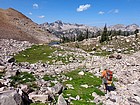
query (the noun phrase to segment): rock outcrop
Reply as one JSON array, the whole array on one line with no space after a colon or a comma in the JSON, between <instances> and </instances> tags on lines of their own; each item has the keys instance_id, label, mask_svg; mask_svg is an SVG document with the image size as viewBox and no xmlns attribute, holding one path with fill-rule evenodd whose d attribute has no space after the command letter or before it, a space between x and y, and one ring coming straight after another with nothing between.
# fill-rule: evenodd
<instances>
[{"instance_id":1,"label":"rock outcrop","mask_svg":"<svg viewBox=\"0 0 140 105\"><path fill-rule=\"evenodd\" d=\"M27 95L21 93L20 95L20 92L17 90L6 90L8 91L4 91L0 92L0 105L30 105L31 101L31 99L30 101Z\"/></svg>"},{"instance_id":2,"label":"rock outcrop","mask_svg":"<svg viewBox=\"0 0 140 105\"><path fill-rule=\"evenodd\" d=\"M63 94L59 95L57 104L55 105L67 105L67 103L62 95Z\"/></svg>"}]
</instances>

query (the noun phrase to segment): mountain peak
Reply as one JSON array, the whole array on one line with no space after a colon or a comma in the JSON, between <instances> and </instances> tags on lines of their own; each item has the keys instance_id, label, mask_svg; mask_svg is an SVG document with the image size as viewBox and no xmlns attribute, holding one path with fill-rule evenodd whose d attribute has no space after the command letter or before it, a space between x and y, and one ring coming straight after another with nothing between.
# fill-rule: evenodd
<instances>
[{"instance_id":1,"label":"mountain peak","mask_svg":"<svg viewBox=\"0 0 140 105\"><path fill-rule=\"evenodd\" d=\"M58 20L53 23L62 24L64 23L60 20Z\"/></svg>"},{"instance_id":2,"label":"mountain peak","mask_svg":"<svg viewBox=\"0 0 140 105\"><path fill-rule=\"evenodd\" d=\"M9 8L5 10L7 12L8 16L14 17L23 18L29 19L29 18L25 16L25 15L18 11L12 8Z\"/></svg>"},{"instance_id":3,"label":"mountain peak","mask_svg":"<svg viewBox=\"0 0 140 105\"><path fill-rule=\"evenodd\" d=\"M134 26L139 27L139 25L138 25L134 23L127 26Z\"/></svg>"},{"instance_id":4,"label":"mountain peak","mask_svg":"<svg viewBox=\"0 0 140 105\"><path fill-rule=\"evenodd\" d=\"M5 9L7 10L18 11L13 8L7 8L9 9Z\"/></svg>"}]
</instances>

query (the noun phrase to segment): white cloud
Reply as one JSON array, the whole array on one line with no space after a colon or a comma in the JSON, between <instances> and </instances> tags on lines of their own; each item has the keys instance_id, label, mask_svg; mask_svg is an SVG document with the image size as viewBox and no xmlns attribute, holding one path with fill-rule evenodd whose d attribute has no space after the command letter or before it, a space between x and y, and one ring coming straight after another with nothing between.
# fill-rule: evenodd
<instances>
[{"instance_id":1,"label":"white cloud","mask_svg":"<svg viewBox=\"0 0 140 105\"><path fill-rule=\"evenodd\" d=\"M119 9L113 9L107 12L110 13L115 13L115 14L119 13Z\"/></svg>"},{"instance_id":2,"label":"white cloud","mask_svg":"<svg viewBox=\"0 0 140 105\"><path fill-rule=\"evenodd\" d=\"M31 11L30 13L29 11L29 15L32 15Z\"/></svg>"},{"instance_id":3,"label":"white cloud","mask_svg":"<svg viewBox=\"0 0 140 105\"><path fill-rule=\"evenodd\" d=\"M82 11L86 10L92 6L90 4L86 4L84 5L80 5L77 9L78 12L82 12Z\"/></svg>"},{"instance_id":4,"label":"white cloud","mask_svg":"<svg viewBox=\"0 0 140 105\"><path fill-rule=\"evenodd\" d=\"M39 18L45 18L45 16L43 15L39 16L37 17Z\"/></svg>"},{"instance_id":5,"label":"white cloud","mask_svg":"<svg viewBox=\"0 0 140 105\"><path fill-rule=\"evenodd\" d=\"M116 9L115 8L114 13L119 13L119 11L120 10Z\"/></svg>"},{"instance_id":6,"label":"white cloud","mask_svg":"<svg viewBox=\"0 0 140 105\"><path fill-rule=\"evenodd\" d=\"M101 11L99 11L98 14L101 15L105 14L105 12Z\"/></svg>"},{"instance_id":7,"label":"white cloud","mask_svg":"<svg viewBox=\"0 0 140 105\"><path fill-rule=\"evenodd\" d=\"M36 4L33 4L33 8L35 8L35 9L40 7L37 5L39 4L34 3Z\"/></svg>"}]
</instances>

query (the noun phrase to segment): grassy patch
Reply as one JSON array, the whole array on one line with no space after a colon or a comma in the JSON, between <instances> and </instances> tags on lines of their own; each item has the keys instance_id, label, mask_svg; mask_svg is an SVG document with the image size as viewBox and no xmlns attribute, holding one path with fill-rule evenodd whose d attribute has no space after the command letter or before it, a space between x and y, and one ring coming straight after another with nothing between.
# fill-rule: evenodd
<instances>
[{"instance_id":1,"label":"grassy patch","mask_svg":"<svg viewBox=\"0 0 140 105\"><path fill-rule=\"evenodd\" d=\"M54 80L55 80L56 77L54 77L51 75L49 75L45 74L43 78L45 81Z\"/></svg>"},{"instance_id":2,"label":"grassy patch","mask_svg":"<svg viewBox=\"0 0 140 105\"><path fill-rule=\"evenodd\" d=\"M73 89L69 89L64 91L64 97L69 97L69 95L73 97L77 97L75 96L79 95L81 100L73 101L71 101L75 104L73 105L86 105L86 104L90 105L94 105L94 103L89 101L94 99L95 98L91 95L94 91L95 92L99 95L104 95L104 93L100 90L99 89L99 88L101 84L101 79L96 77L97 76L93 76L91 73L85 72L86 73L82 76L77 74L81 71L80 70L76 70L71 72L70 72L66 74L65 75L73 79L71 80L66 80L68 81L64 82L65 86L66 84L70 84L75 88ZM80 85L86 85L84 84L88 85L88 88L83 87Z\"/></svg>"},{"instance_id":3,"label":"grassy patch","mask_svg":"<svg viewBox=\"0 0 140 105\"><path fill-rule=\"evenodd\" d=\"M29 105L47 105L49 104L39 103L32 103Z\"/></svg>"},{"instance_id":4,"label":"grassy patch","mask_svg":"<svg viewBox=\"0 0 140 105\"><path fill-rule=\"evenodd\" d=\"M88 72L84 72L84 75L80 75L78 74L81 70L82 69L77 69L79 70L76 70L69 72L63 74L59 76L52 76L45 74L47 75L44 75L43 79L47 81L52 81L56 80L60 82L66 86L67 88L68 89L63 91L63 95L65 98L69 98L70 96L76 98L77 95L80 96L80 100L72 100L73 105L96 105L96 104L92 102L90 102L94 100L94 97L92 95L93 92L95 92L99 95L101 96L105 94L98 88L101 86L102 82L100 78L98 78L92 74ZM75 89L69 88L67 86L67 84L73 85L71 86ZM86 85L84 84L88 85L88 88L83 87L80 85Z\"/></svg>"},{"instance_id":5,"label":"grassy patch","mask_svg":"<svg viewBox=\"0 0 140 105\"><path fill-rule=\"evenodd\" d=\"M30 82L26 83L28 87L29 87L34 90L39 89L39 86L34 82Z\"/></svg>"},{"instance_id":6,"label":"grassy patch","mask_svg":"<svg viewBox=\"0 0 140 105\"><path fill-rule=\"evenodd\" d=\"M0 73L0 80L2 78L5 73Z\"/></svg>"},{"instance_id":7,"label":"grassy patch","mask_svg":"<svg viewBox=\"0 0 140 105\"><path fill-rule=\"evenodd\" d=\"M61 55L58 55L52 54L52 58L51 56L50 60L51 58L50 62L51 64L54 63L61 61L62 61L63 64L67 64L71 62L69 59L70 57L75 58L74 55L70 54L64 54L67 52L63 51L62 51L57 52ZM54 62L53 63L53 61L54 61ZM60 64L61 64L61 63L60 62Z\"/></svg>"},{"instance_id":8,"label":"grassy patch","mask_svg":"<svg viewBox=\"0 0 140 105\"><path fill-rule=\"evenodd\" d=\"M67 53L71 51L66 51L62 50L59 48L51 47L47 45L33 45L32 47L21 52L15 56L13 57L15 58L17 62L24 62L35 63L39 61L44 62L42 63L47 62L50 64L67 64L71 62L69 58L77 59L84 59L79 57L80 58L78 58L73 54L71 54Z\"/></svg>"},{"instance_id":9,"label":"grassy patch","mask_svg":"<svg viewBox=\"0 0 140 105\"><path fill-rule=\"evenodd\" d=\"M21 52L14 57L15 58L17 62L24 62L35 63L39 61L46 62L49 58L47 57L51 55L50 54L54 52L56 50L46 45L33 45L32 47Z\"/></svg>"},{"instance_id":10,"label":"grassy patch","mask_svg":"<svg viewBox=\"0 0 140 105\"><path fill-rule=\"evenodd\" d=\"M30 82L30 83L35 81L36 80L34 76L33 75L28 73L29 72L23 72L21 73L17 76L13 76L9 78L13 81L11 81L11 85L15 86L19 84L25 84L29 82ZM33 84L33 86L34 86L34 85Z\"/></svg>"},{"instance_id":11,"label":"grassy patch","mask_svg":"<svg viewBox=\"0 0 140 105\"><path fill-rule=\"evenodd\" d=\"M113 81L118 82L118 79L114 77L113 76Z\"/></svg>"},{"instance_id":12,"label":"grassy patch","mask_svg":"<svg viewBox=\"0 0 140 105\"><path fill-rule=\"evenodd\" d=\"M71 105L96 105L96 103L86 102L82 100L76 101L75 100L71 102L74 103Z\"/></svg>"},{"instance_id":13,"label":"grassy patch","mask_svg":"<svg viewBox=\"0 0 140 105\"><path fill-rule=\"evenodd\" d=\"M99 52L95 52L94 56L95 55L98 56L106 56L112 54L111 52L105 51L101 51Z\"/></svg>"},{"instance_id":14,"label":"grassy patch","mask_svg":"<svg viewBox=\"0 0 140 105\"><path fill-rule=\"evenodd\" d=\"M43 77L44 80L46 81L50 81L51 86L54 86L56 84L51 81L55 81L55 80L59 81L59 80L55 75L51 75L45 74Z\"/></svg>"}]
</instances>

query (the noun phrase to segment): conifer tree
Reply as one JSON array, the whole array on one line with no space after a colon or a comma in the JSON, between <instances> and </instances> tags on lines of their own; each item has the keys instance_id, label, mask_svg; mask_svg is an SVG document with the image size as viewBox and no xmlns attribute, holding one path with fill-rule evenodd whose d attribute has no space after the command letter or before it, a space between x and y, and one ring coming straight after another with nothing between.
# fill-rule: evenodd
<instances>
[{"instance_id":1,"label":"conifer tree","mask_svg":"<svg viewBox=\"0 0 140 105\"><path fill-rule=\"evenodd\" d=\"M101 36L100 43L104 42L105 41L109 41L108 31L107 30L107 26L105 25L104 29Z\"/></svg>"},{"instance_id":2,"label":"conifer tree","mask_svg":"<svg viewBox=\"0 0 140 105\"><path fill-rule=\"evenodd\" d=\"M86 33L86 37L84 38L88 39L89 37L89 30L87 28Z\"/></svg>"},{"instance_id":3,"label":"conifer tree","mask_svg":"<svg viewBox=\"0 0 140 105\"><path fill-rule=\"evenodd\" d=\"M135 36L135 38L138 38L138 34L136 34L140 32L139 31L137 28L134 32Z\"/></svg>"},{"instance_id":4,"label":"conifer tree","mask_svg":"<svg viewBox=\"0 0 140 105\"><path fill-rule=\"evenodd\" d=\"M80 33L77 37L77 41L83 41L84 39L83 33L81 31Z\"/></svg>"}]
</instances>

